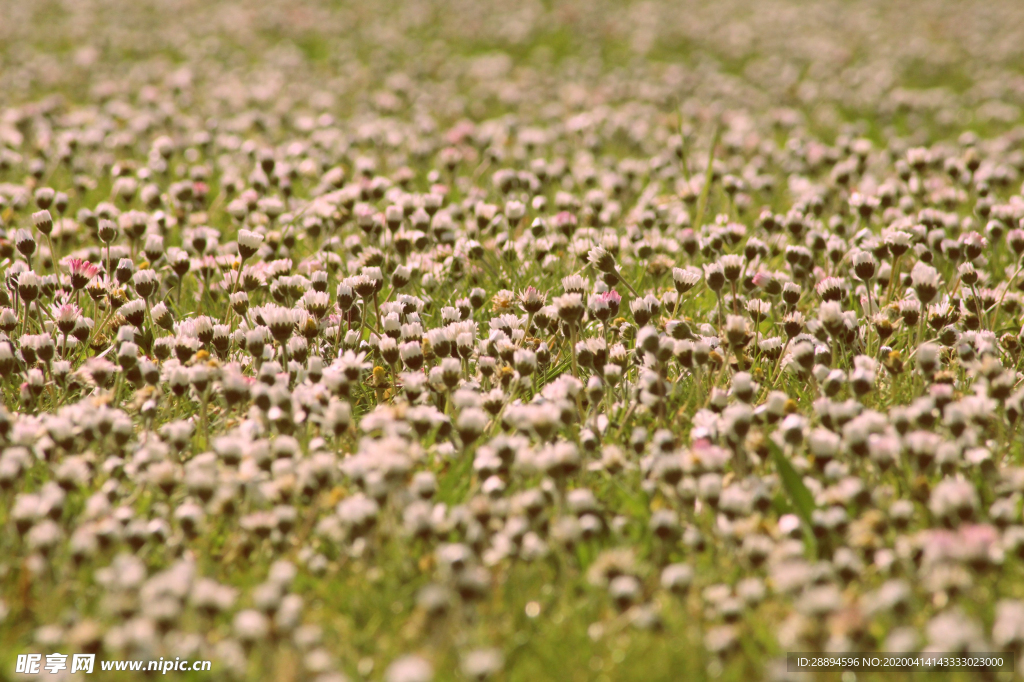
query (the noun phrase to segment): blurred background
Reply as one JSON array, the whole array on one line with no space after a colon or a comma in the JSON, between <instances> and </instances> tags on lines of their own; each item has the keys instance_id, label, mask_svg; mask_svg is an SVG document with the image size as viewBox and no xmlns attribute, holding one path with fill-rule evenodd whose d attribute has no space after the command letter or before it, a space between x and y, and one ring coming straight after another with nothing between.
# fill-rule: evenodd
<instances>
[{"instance_id":1,"label":"blurred background","mask_svg":"<svg viewBox=\"0 0 1024 682\"><path fill-rule=\"evenodd\" d=\"M801 1L771 0L596 2L527 0L513 3L474 0L353 2L270 0L247 2L195 0L2 0L0 8L0 91L9 104L58 96L75 100L165 85L236 104L249 99L269 118L295 112L297 102L310 109L352 114L372 110L404 115L428 108L437 115L478 119L499 112L541 113L554 102L582 107L631 98L696 117L715 109L749 110L754 116L805 117L809 125L826 130L870 116L870 126L896 126L908 136L950 133L968 126L1015 126L1024 94L1024 3L1014 0ZM203 113L216 114L215 102L203 102Z\"/></svg>"}]
</instances>

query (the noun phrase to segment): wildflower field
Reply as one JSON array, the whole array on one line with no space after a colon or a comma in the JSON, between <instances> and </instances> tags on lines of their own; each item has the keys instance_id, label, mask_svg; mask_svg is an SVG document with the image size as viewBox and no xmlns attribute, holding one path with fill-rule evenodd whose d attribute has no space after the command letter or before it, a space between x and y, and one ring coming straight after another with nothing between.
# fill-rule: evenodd
<instances>
[{"instance_id":1,"label":"wildflower field","mask_svg":"<svg viewBox=\"0 0 1024 682\"><path fill-rule=\"evenodd\" d=\"M210 660L211 672L170 672L170 679L339 682L911 679L909 671L793 672L786 655L1000 653L1018 672L981 667L930 673L928 679L1011 680L1024 668L1024 194L1024 6L1017 0L715 0L418 0L359 3L337 0L0 0L0 679L153 679L144 673L23 669L25 654L95 654L98 660Z\"/></svg>"}]
</instances>

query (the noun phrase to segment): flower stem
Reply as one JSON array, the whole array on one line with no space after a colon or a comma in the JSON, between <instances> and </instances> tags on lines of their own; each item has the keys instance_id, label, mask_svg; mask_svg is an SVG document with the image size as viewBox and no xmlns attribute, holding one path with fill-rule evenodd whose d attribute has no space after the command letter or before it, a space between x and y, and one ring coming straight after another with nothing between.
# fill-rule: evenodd
<instances>
[{"instance_id":1,"label":"flower stem","mask_svg":"<svg viewBox=\"0 0 1024 682\"><path fill-rule=\"evenodd\" d=\"M571 344L569 351L573 375L575 378L579 379L579 372L576 357L575 348L577 341L577 323L570 324L570 340Z\"/></svg>"}]
</instances>

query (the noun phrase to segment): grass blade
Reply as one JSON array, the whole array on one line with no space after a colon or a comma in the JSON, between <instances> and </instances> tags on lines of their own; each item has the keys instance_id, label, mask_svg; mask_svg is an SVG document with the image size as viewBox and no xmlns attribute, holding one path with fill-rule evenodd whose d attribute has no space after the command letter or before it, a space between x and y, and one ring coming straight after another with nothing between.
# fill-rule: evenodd
<instances>
[{"instance_id":1,"label":"grass blade","mask_svg":"<svg viewBox=\"0 0 1024 682\"><path fill-rule=\"evenodd\" d=\"M796 512L806 524L810 525L812 512L815 508L814 498L797 472L776 443L769 441L769 448L789 500Z\"/></svg>"},{"instance_id":2,"label":"grass blade","mask_svg":"<svg viewBox=\"0 0 1024 682\"><path fill-rule=\"evenodd\" d=\"M721 125L716 126L716 127L709 153L707 164L705 171L704 184L698 201L697 212L693 224L693 228L697 229L701 227L709 198L713 172L713 163L715 156L715 151L720 139L721 133Z\"/></svg>"}]
</instances>

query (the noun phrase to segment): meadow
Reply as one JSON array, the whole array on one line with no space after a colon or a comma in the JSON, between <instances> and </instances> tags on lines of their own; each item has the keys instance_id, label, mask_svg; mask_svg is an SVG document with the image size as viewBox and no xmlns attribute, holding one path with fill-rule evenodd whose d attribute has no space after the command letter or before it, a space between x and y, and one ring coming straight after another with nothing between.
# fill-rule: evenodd
<instances>
[{"instance_id":1,"label":"meadow","mask_svg":"<svg viewBox=\"0 0 1024 682\"><path fill-rule=\"evenodd\" d=\"M1024 8L1019 2L722 0L381 1L0 0L0 679L83 679L68 669L23 674L19 655L92 653L98 660L210 660L211 672L170 672L175 679L424 682L451 680L891 680L910 672L790 672L785 655L996 654L1024 667L1024 396L1021 335L1024 330ZM1009 679L1018 674L982 667L929 673L929 679ZM151 679L151 674L101 671L95 679Z\"/></svg>"}]
</instances>

